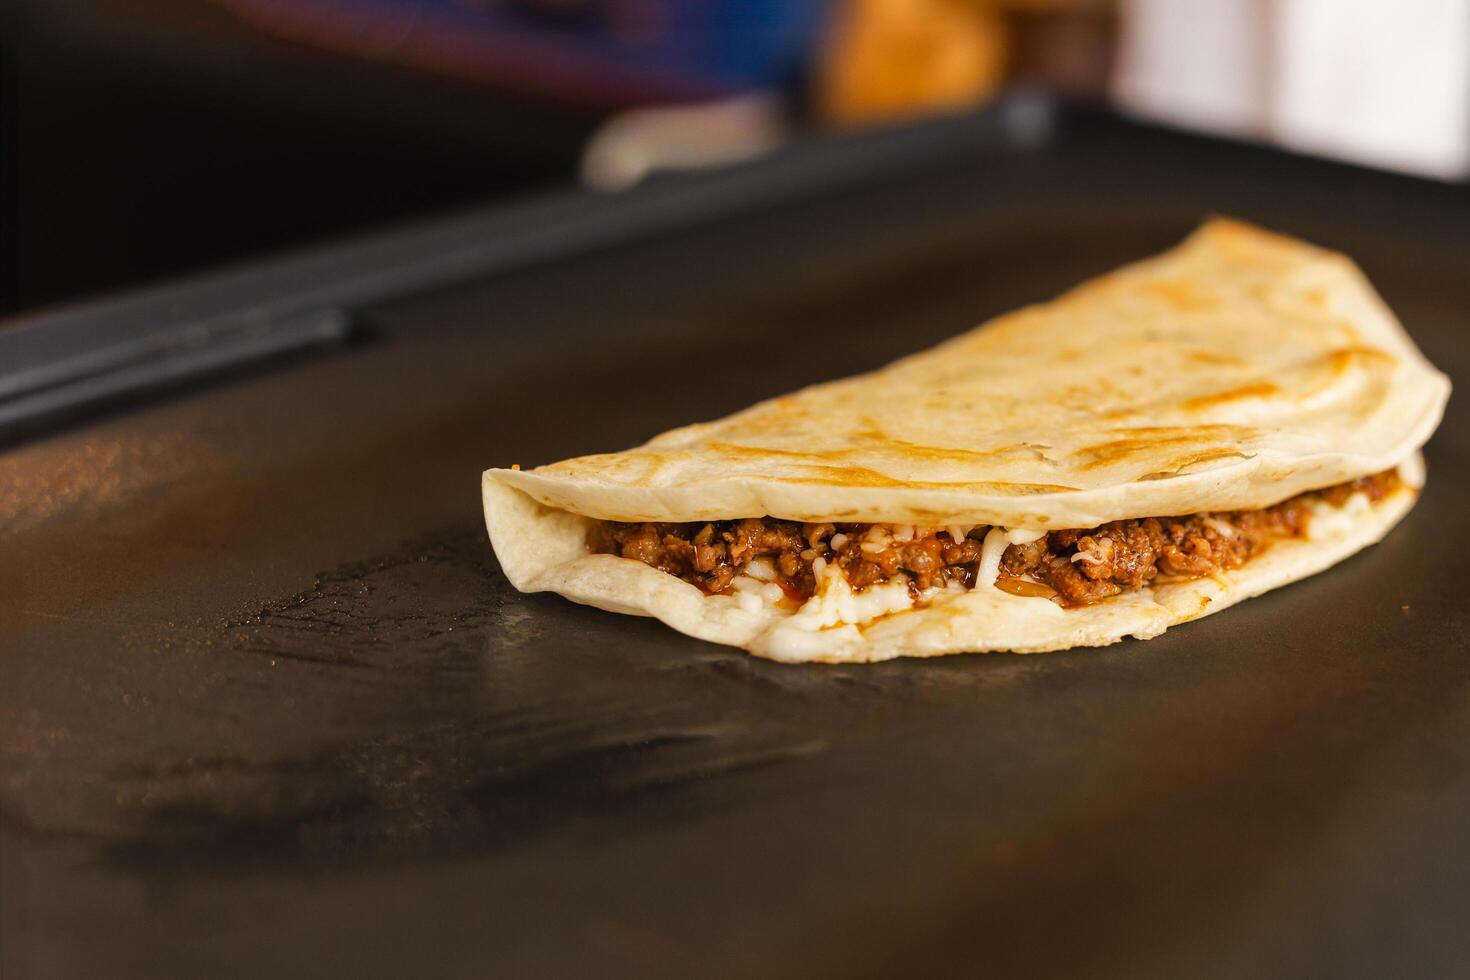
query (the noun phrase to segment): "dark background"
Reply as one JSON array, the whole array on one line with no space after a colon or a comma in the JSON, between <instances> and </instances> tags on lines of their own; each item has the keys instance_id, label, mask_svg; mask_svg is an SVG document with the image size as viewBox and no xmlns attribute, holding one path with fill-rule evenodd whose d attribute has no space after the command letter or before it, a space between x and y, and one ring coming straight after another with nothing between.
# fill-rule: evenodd
<instances>
[{"instance_id":1,"label":"dark background","mask_svg":"<svg viewBox=\"0 0 1470 980\"><path fill-rule=\"evenodd\" d=\"M4 211L0 219L0 313L19 311L193 272L292 246L305 246L365 229L572 184L580 147L605 108L497 91L484 85L308 47L246 28L212 3L14 0L0 8L0 124Z\"/></svg>"}]
</instances>

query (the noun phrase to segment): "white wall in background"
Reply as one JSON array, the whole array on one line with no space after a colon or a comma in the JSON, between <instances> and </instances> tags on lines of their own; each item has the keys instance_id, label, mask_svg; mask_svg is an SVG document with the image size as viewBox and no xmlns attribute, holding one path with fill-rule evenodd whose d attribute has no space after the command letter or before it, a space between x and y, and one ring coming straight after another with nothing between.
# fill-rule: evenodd
<instances>
[{"instance_id":1,"label":"white wall in background","mask_svg":"<svg viewBox=\"0 0 1470 980\"><path fill-rule=\"evenodd\" d=\"M1264 27L1271 0L1125 0L1114 90L1119 103L1141 114L1218 132L1260 136L1268 125L1270 52Z\"/></svg>"},{"instance_id":2,"label":"white wall in background","mask_svg":"<svg viewBox=\"0 0 1470 980\"><path fill-rule=\"evenodd\" d=\"M1149 117L1195 128L1273 140L1289 147L1442 178L1470 177L1470 0L1126 0L1114 94L1122 107Z\"/></svg>"}]
</instances>

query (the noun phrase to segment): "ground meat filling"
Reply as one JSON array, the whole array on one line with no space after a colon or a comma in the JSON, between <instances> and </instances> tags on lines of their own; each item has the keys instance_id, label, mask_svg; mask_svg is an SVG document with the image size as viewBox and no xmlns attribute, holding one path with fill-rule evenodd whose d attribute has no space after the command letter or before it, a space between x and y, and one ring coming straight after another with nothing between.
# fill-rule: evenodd
<instances>
[{"instance_id":1,"label":"ground meat filling","mask_svg":"<svg viewBox=\"0 0 1470 980\"><path fill-rule=\"evenodd\" d=\"M959 542L926 529L903 529L892 525L805 523L763 518L703 523L635 523L597 522L588 534L590 550L635 559L695 584L708 594L729 594L736 577L747 572L752 561L767 558L786 597L803 601L814 593L816 582L814 564L818 559L840 568L855 591L905 575L914 594L953 581L972 587L982 542L961 534Z\"/></svg>"},{"instance_id":2,"label":"ground meat filling","mask_svg":"<svg viewBox=\"0 0 1470 980\"><path fill-rule=\"evenodd\" d=\"M973 588L987 526L944 528L885 524L803 523L766 517L712 522L674 523L595 522L588 534L589 550L637 560L694 584L708 594L731 594L736 578L747 573L775 580L790 603L799 604L814 595L818 570L835 564L856 591L903 576L913 596L952 585ZM1401 485L1397 470L1391 470L1298 496L1267 508L1109 522L1097 528L1053 531L1033 543L1009 546L1002 559L997 587L1016 594L1054 597L1065 606L1087 605L1143 586L1203 577L1242 565L1276 541L1305 535L1313 498L1338 507L1359 492L1378 503ZM750 564L759 558L767 562L754 570Z\"/></svg>"}]
</instances>

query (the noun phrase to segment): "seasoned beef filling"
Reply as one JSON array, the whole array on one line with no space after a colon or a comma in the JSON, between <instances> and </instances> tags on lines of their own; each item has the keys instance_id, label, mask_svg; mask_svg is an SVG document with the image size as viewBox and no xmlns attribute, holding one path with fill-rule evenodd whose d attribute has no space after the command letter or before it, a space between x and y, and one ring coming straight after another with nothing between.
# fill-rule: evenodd
<instances>
[{"instance_id":1,"label":"seasoned beef filling","mask_svg":"<svg viewBox=\"0 0 1470 980\"><path fill-rule=\"evenodd\" d=\"M753 573L773 578L793 604L803 602L815 591L817 561L838 566L856 591L903 575L913 595L953 583L973 588L986 528L939 528L885 524L801 523L767 517L711 522L675 523L596 522L588 533L589 550L634 559L690 582L709 594L729 594L738 575ZM997 586L1016 594L1054 596L1065 606L1085 605L1156 582L1197 578L1240 566L1277 540L1305 535L1310 514L1308 503L1314 497L1338 507L1359 491L1376 503L1401 485L1397 470L1388 471L1295 497L1268 508L1117 521L1094 528L1053 531L1031 544L1011 545L1003 555ZM751 569L754 560L765 559L770 568Z\"/></svg>"}]
</instances>

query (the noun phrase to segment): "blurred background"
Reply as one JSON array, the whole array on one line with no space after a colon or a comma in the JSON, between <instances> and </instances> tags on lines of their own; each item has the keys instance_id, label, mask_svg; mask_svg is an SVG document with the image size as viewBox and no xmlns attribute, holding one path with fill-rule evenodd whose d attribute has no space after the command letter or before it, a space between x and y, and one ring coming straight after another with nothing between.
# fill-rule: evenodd
<instances>
[{"instance_id":1,"label":"blurred background","mask_svg":"<svg viewBox=\"0 0 1470 980\"><path fill-rule=\"evenodd\" d=\"M616 977L759 976L1414 977L1470 976L1470 712L1464 487L1470 480L1470 0L0 0L0 977ZM1174 243L1211 210L1258 222L1353 255L1422 348L1461 388L1428 454L1432 476L1419 509L1370 556L1188 631L1105 653L796 670L698 646L660 625L516 592L499 572L479 514L479 472L634 446L653 433L885 363Z\"/></svg>"},{"instance_id":2,"label":"blurred background","mask_svg":"<svg viewBox=\"0 0 1470 980\"><path fill-rule=\"evenodd\" d=\"M938 113L968 111L1019 88L1117 108L1153 120L1451 182L1470 174L1470 0L296 0L11 0L0 15L3 208L0 218L0 312L16 314L403 221L580 185L613 194L661 172L723 166L834 130L897 125Z\"/></svg>"}]
</instances>

